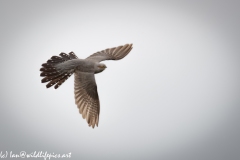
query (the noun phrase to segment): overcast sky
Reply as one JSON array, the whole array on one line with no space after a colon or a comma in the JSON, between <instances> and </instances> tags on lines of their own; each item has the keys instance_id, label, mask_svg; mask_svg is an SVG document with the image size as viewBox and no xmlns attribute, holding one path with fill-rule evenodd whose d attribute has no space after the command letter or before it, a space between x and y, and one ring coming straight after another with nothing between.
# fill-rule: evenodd
<instances>
[{"instance_id":1,"label":"overcast sky","mask_svg":"<svg viewBox=\"0 0 240 160\"><path fill-rule=\"evenodd\" d=\"M160 160L236 160L240 158L240 108L240 74L239 70L240 50L240 18L239 1L162 1L32 1L0 1L0 31L1 61L0 66L1 76L0 85L1 89L0 114L0 151L12 151L16 153L23 151L30 153L34 151L43 151L62 154L71 152L73 160ZM51 57L60 53L74 51L79 58L85 58L95 52L111 47L116 47L128 43L133 43L133 49L128 56L119 61L104 61L108 68L96 77L101 106L99 127L91 129L79 113L74 100L74 90L73 75L57 91L53 88L48 89L41 83L40 70L41 64Z\"/></svg>"}]
</instances>

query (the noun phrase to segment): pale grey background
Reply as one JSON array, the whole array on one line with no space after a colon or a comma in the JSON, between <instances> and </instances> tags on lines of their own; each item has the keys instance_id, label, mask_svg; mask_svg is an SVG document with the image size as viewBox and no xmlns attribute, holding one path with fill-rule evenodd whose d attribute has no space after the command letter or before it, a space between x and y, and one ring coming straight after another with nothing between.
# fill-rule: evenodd
<instances>
[{"instance_id":1,"label":"pale grey background","mask_svg":"<svg viewBox=\"0 0 240 160\"><path fill-rule=\"evenodd\" d=\"M7 1L0 1L0 31L1 61L0 65L1 77L0 147L0 151L13 151L17 153L24 150L30 153L34 151L45 151L57 153L67 153L72 152L72 159L77 160L136 160L156 159L169 160L240 160L240 130L239 105L240 77L239 66L240 18L239 1L129 1ZM84 58L97 51L110 47L114 47L126 43L133 43L133 49L127 57L120 61L110 61L104 62L108 67L104 72L96 76L101 104L100 122L98 128L90 129L79 113L74 103L73 86L73 76L58 89L45 89L45 85L40 83L39 71L40 65L52 56L64 52L74 51L79 58Z\"/></svg>"}]
</instances>

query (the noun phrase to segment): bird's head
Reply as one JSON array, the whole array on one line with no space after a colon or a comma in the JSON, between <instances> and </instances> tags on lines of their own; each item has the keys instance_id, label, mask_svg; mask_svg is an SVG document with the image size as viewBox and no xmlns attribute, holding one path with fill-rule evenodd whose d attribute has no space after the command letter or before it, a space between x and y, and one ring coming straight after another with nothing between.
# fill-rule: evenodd
<instances>
[{"instance_id":1,"label":"bird's head","mask_svg":"<svg viewBox=\"0 0 240 160\"><path fill-rule=\"evenodd\" d=\"M95 72L96 73L97 73L101 72L107 68L105 64L101 63L99 63L97 64L97 68Z\"/></svg>"},{"instance_id":2,"label":"bird's head","mask_svg":"<svg viewBox=\"0 0 240 160\"><path fill-rule=\"evenodd\" d=\"M107 68L105 64L101 63L98 64L98 68L105 70L103 69Z\"/></svg>"}]
</instances>

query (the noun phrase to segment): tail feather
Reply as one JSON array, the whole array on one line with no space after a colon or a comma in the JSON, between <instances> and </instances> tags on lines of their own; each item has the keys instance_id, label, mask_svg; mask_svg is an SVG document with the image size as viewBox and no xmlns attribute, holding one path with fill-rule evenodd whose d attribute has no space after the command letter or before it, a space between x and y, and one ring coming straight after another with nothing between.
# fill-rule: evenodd
<instances>
[{"instance_id":1,"label":"tail feather","mask_svg":"<svg viewBox=\"0 0 240 160\"><path fill-rule=\"evenodd\" d=\"M70 52L69 55L70 59L78 59L78 57L73 53L75 52Z\"/></svg>"},{"instance_id":2,"label":"tail feather","mask_svg":"<svg viewBox=\"0 0 240 160\"><path fill-rule=\"evenodd\" d=\"M69 78L72 74L73 73L70 73L66 75L59 81L58 82L54 87L56 89Z\"/></svg>"},{"instance_id":3,"label":"tail feather","mask_svg":"<svg viewBox=\"0 0 240 160\"><path fill-rule=\"evenodd\" d=\"M42 72L40 75L40 76L45 77L46 76L59 75L61 73L57 71L53 72Z\"/></svg>"},{"instance_id":4,"label":"tail feather","mask_svg":"<svg viewBox=\"0 0 240 160\"><path fill-rule=\"evenodd\" d=\"M43 63L42 66L46 68L52 68L52 64L48 63Z\"/></svg>"},{"instance_id":5,"label":"tail feather","mask_svg":"<svg viewBox=\"0 0 240 160\"><path fill-rule=\"evenodd\" d=\"M61 76L49 82L46 86L48 88L54 85L60 81L60 80L64 78L64 76Z\"/></svg>"},{"instance_id":6,"label":"tail feather","mask_svg":"<svg viewBox=\"0 0 240 160\"><path fill-rule=\"evenodd\" d=\"M53 60L60 61L64 61L64 59L58 56L52 56L51 59Z\"/></svg>"},{"instance_id":7,"label":"tail feather","mask_svg":"<svg viewBox=\"0 0 240 160\"><path fill-rule=\"evenodd\" d=\"M49 82L48 83L46 86L48 88L52 86L56 89L60 86L73 74L74 70L64 71L58 71L55 67L55 65L59 64L72 59L78 59L78 57L72 52L69 53L69 55L65 53L61 52L63 53L60 53L60 56L52 56L47 62L42 64L42 68L40 68L41 73L40 76L43 77L45 77L40 81L43 83Z\"/></svg>"},{"instance_id":8,"label":"tail feather","mask_svg":"<svg viewBox=\"0 0 240 160\"><path fill-rule=\"evenodd\" d=\"M61 54L60 52L60 56L65 60L70 60L69 54L68 56L67 54L62 52Z\"/></svg>"},{"instance_id":9,"label":"tail feather","mask_svg":"<svg viewBox=\"0 0 240 160\"><path fill-rule=\"evenodd\" d=\"M57 64L60 63L65 61L63 60L57 60L49 59L47 62L47 63L52 64Z\"/></svg>"},{"instance_id":10,"label":"tail feather","mask_svg":"<svg viewBox=\"0 0 240 160\"><path fill-rule=\"evenodd\" d=\"M63 76L63 74L59 74L60 75L45 76L47 77L43 78L41 82L44 83L58 78Z\"/></svg>"},{"instance_id":11,"label":"tail feather","mask_svg":"<svg viewBox=\"0 0 240 160\"><path fill-rule=\"evenodd\" d=\"M52 72L56 71L56 68L52 67L47 67L49 68L41 68L40 71L45 72Z\"/></svg>"}]
</instances>

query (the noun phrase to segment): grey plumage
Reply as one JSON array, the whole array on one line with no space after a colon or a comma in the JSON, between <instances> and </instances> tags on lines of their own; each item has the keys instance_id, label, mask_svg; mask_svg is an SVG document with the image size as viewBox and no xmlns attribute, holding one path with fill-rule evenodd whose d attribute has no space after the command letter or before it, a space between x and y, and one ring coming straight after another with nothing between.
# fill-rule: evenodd
<instances>
[{"instance_id":1,"label":"grey plumage","mask_svg":"<svg viewBox=\"0 0 240 160\"><path fill-rule=\"evenodd\" d=\"M68 54L64 53L60 53L60 56L53 56L46 63L42 64L41 72L40 76L45 77L42 79L42 83L49 82L46 86L48 88L52 86L56 89L70 77L74 72L74 84L75 102L79 110L79 112L82 116L88 122L89 126L95 127L95 125L98 126L100 109L100 105L95 78L94 74L100 73L106 68L105 64L99 62L106 60L119 60L123 58L130 52L132 48L132 44L125 44L127 45L106 49L95 53L85 59L79 59L72 51Z\"/></svg>"}]
</instances>

